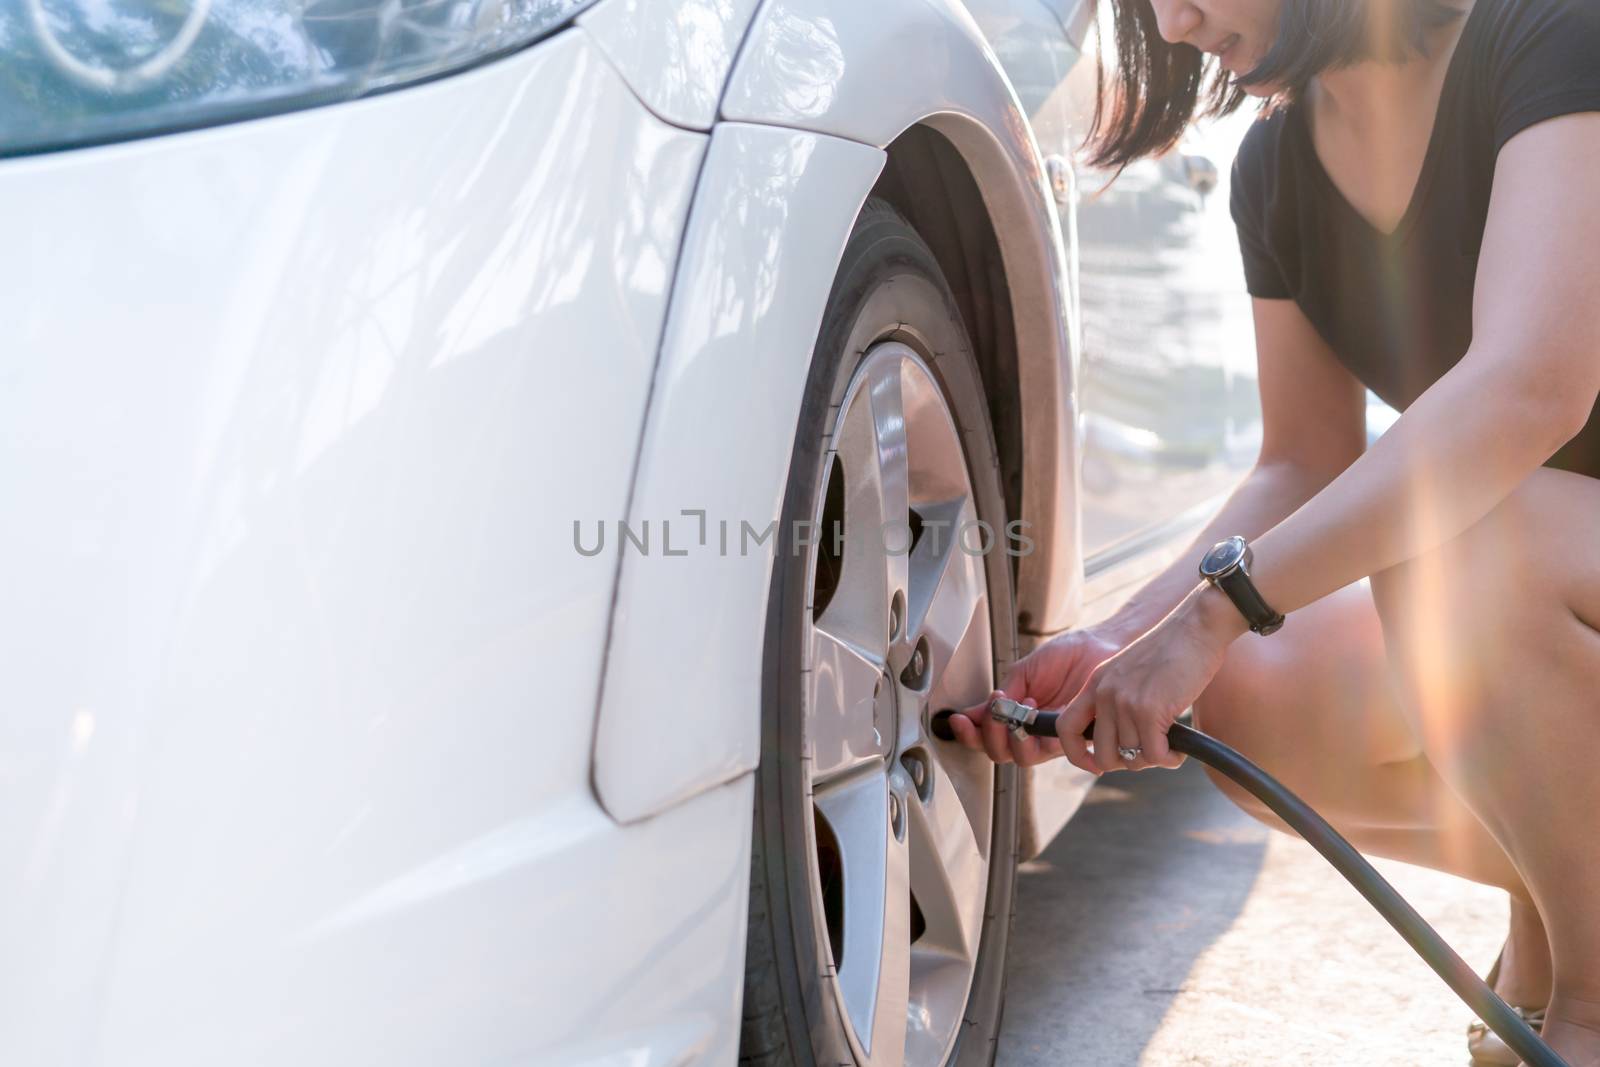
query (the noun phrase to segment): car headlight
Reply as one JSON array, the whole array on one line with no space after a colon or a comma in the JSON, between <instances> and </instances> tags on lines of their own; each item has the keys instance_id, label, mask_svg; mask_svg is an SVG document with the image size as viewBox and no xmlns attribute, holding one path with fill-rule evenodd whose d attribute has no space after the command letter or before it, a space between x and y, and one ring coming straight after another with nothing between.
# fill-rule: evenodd
<instances>
[{"instance_id":1,"label":"car headlight","mask_svg":"<svg viewBox=\"0 0 1600 1067\"><path fill-rule=\"evenodd\" d=\"M515 50L558 28L596 0L0 0L0 155L14 155L195 127L338 101L434 77Z\"/></svg>"}]
</instances>

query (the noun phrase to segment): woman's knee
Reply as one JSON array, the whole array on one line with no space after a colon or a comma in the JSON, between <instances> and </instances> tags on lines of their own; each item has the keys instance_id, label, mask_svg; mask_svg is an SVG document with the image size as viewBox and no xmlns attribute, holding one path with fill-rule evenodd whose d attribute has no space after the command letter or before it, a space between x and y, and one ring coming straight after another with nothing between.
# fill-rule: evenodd
<instances>
[{"instance_id":1,"label":"woman's knee","mask_svg":"<svg viewBox=\"0 0 1600 1067\"><path fill-rule=\"evenodd\" d=\"M1377 621L1366 589L1351 587L1306 608L1293 635L1284 630L1270 636L1245 635L1228 647L1222 667L1194 704L1196 727L1239 751L1309 800L1339 789L1338 783L1371 767L1416 755L1416 745L1400 716L1390 686ZM1212 774L1225 793L1253 815L1266 810L1255 798Z\"/></svg>"},{"instance_id":2,"label":"woman's knee","mask_svg":"<svg viewBox=\"0 0 1600 1067\"><path fill-rule=\"evenodd\" d=\"M1230 747L1259 756L1263 742L1269 737L1263 727L1263 717L1270 715L1271 703L1266 665L1242 649L1237 641L1229 650L1222 667L1193 705L1196 728ZM1246 812L1258 817L1269 812L1265 805L1231 780L1207 766L1206 773L1221 792Z\"/></svg>"},{"instance_id":3,"label":"woman's knee","mask_svg":"<svg viewBox=\"0 0 1600 1067\"><path fill-rule=\"evenodd\" d=\"M1260 714L1261 699L1258 664L1248 662L1248 657L1236 655L1237 643L1229 648L1221 668L1195 701L1193 707L1196 727L1206 733L1236 747L1235 742L1252 727L1252 717Z\"/></svg>"},{"instance_id":4,"label":"woman's knee","mask_svg":"<svg viewBox=\"0 0 1600 1067\"><path fill-rule=\"evenodd\" d=\"M1255 758L1267 758L1286 743L1293 725L1284 721L1283 709L1295 676L1306 678L1306 671L1298 670L1294 661L1302 653L1288 642L1270 643L1279 639L1246 634L1228 646L1221 667L1193 704L1196 728Z\"/></svg>"}]
</instances>

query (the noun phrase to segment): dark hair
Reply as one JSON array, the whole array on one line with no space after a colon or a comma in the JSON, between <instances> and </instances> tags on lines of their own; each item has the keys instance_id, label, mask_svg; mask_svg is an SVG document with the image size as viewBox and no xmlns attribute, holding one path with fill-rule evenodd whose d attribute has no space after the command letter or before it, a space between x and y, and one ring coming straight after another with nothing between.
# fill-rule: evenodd
<instances>
[{"instance_id":1,"label":"dark hair","mask_svg":"<svg viewBox=\"0 0 1600 1067\"><path fill-rule=\"evenodd\" d=\"M1173 146L1193 119L1226 115L1237 109L1248 95L1238 86L1276 84L1283 87L1262 105L1269 110L1297 100L1315 73L1376 57L1368 38L1365 0L1283 0L1277 39L1258 65L1230 82L1230 74L1191 44L1170 44L1160 36L1151 0L1112 0L1116 58L1115 93L1108 100L1104 48L1096 9L1096 36L1100 46L1096 74L1096 107L1087 142L1089 165L1119 170L1138 158L1158 154ZM1387 58L1399 60L1412 51L1426 54L1427 33L1462 16L1463 12L1441 0L1399 0L1396 42Z\"/></svg>"}]
</instances>

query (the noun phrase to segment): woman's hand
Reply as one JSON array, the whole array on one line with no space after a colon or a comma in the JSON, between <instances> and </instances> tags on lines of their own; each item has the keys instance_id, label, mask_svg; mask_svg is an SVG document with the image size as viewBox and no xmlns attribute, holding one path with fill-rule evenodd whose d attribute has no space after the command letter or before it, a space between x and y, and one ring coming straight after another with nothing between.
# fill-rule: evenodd
<instances>
[{"instance_id":1,"label":"woman's hand","mask_svg":"<svg viewBox=\"0 0 1600 1067\"><path fill-rule=\"evenodd\" d=\"M1221 667L1228 644L1248 628L1242 616L1221 591L1202 582L1155 627L1099 666L1082 689L1058 716L1057 728L1066 757L1076 766L1096 774L1118 769L1177 768L1187 758L1170 750L1166 736L1175 719L1199 697ZM1141 749L1139 757L1124 761L1118 747ZM1081 734L1093 722L1093 752Z\"/></svg>"},{"instance_id":2,"label":"woman's hand","mask_svg":"<svg viewBox=\"0 0 1600 1067\"><path fill-rule=\"evenodd\" d=\"M1122 649L1128 641L1107 625L1068 631L1046 642L1015 663L1000 688L983 702L951 717L949 723L958 741L970 748L986 751L997 763L1014 762L1026 766L1063 756L1063 746L1057 738L1015 737L1006 726L989 718L987 708L994 696L1001 695L1035 707L1060 708L1076 695L1095 668Z\"/></svg>"},{"instance_id":3,"label":"woman's hand","mask_svg":"<svg viewBox=\"0 0 1600 1067\"><path fill-rule=\"evenodd\" d=\"M1091 628L1064 634L1040 647L1016 664L999 693L1026 704L1048 708L1063 707L1057 720L1057 739L1015 739L1003 725L987 718L987 703L967 710L951 719L951 728L965 745L984 748L997 762L1037 763L1061 754L1076 766L1096 775L1115 769L1177 768L1186 758L1170 751L1166 735L1175 719L1197 699L1221 667L1228 644L1248 628L1240 614L1220 591L1202 583L1156 626L1124 646ZM1118 746L1142 749L1139 758L1122 760ZM1081 735L1093 723L1093 749Z\"/></svg>"}]
</instances>

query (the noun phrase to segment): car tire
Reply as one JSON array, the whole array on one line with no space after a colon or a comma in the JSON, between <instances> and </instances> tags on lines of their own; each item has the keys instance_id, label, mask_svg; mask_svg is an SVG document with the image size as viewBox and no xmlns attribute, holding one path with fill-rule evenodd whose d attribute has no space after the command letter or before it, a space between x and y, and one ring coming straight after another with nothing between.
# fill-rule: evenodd
<instances>
[{"instance_id":1,"label":"car tire","mask_svg":"<svg viewBox=\"0 0 1600 1067\"><path fill-rule=\"evenodd\" d=\"M847 242L821 325L802 402L777 539L765 628L760 759L756 780L740 1062L759 1065L874 1064L902 1056L907 1063L992 1064L1002 1019L1007 948L1014 907L1018 814L1017 770L945 742L926 741L924 749L884 758L890 780L922 759L924 781L937 781L948 763L952 790L971 785L973 775L991 775L990 819L971 818L975 841L987 837L981 902L961 903L955 911L981 906L981 919L951 920L969 954L970 979L964 1001L942 986L950 1018L908 1034L899 1048L883 1014L875 1014L867 1031L886 1035L870 1055L843 983L859 952L834 965L850 935L840 902L829 903L845 866L865 870L841 845L832 855L826 843L836 835L812 791L812 774L822 764L807 707L812 625L827 617L820 576L829 568L848 575L850 564L803 543L844 529L846 546L854 535L828 496L842 472L844 401L874 359L899 358L899 382L916 384L928 372L946 406L969 482L971 510L993 531L1008 531L1001 473L982 377L957 305L935 257L913 228L885 201L868 199ZM926 636L917 646L929 671L921 693L904 688L906 675L884 667L896 736L907 735L934 710L928 700L981 700L1015 657L1016 635L1011 556L993 540L971 566L985 587L987 612L976 606L962 644L949 644L950 664L940 665ZM911 880L909 970L916 975L916 942L932 928ZM894 811L922 807L890 798L890 852L895 849ZM909 553L908 573L915 573L919 551L935 551L918 540ZM815 538L800 536L801 524L822 514ZM908 605L902 607L903 642L912 639ZM880 699L873 698L874 737L884 732L878 724ZM833 868L829 890L821 882L824 863ZM926 537L929 519L908 517ZM851 905L853 918L871 911L869 906ZM892 969L886 947L878 970ZM895 1002L880 990L872 1004ZM855 551L833 540L835 554ZM921 433L906 416L907 434Z\"/></svg>"}]
</instances>

